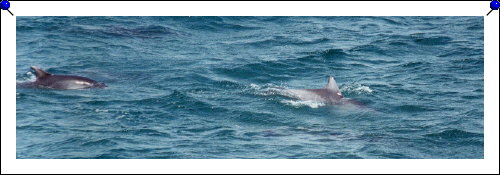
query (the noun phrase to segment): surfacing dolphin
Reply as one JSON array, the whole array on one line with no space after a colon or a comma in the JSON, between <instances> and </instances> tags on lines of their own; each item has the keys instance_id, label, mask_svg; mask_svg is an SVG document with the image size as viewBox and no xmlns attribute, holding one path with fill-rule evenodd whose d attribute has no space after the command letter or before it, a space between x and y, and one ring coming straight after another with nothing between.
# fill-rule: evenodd
<instances>
[{"instance_id":1,"label":"surfacing dolphin","mask_svg":"<svg viewBox=\"0 0 500 175\"><path fill-rule=\"evenodd\" d=\"M36 74L36 81L32 82L19 84L18 86L23 87L36 87L54 89L75 89L96 88L101 88L108 87L104 83L100 83L94 80L85 77L70 75L54 75L43 70L39 68L32 66L31 68Z\"/></svg>"},{"instance_id":2,"label":"surfacing dolphin","mask_svg":"<svg viewBox=\"0 0 500 175\"><path fill-rule=\"evenodd\" d=\"M316 101L331 105L344 104L354 104L360 106L363 104L359 102L351 99L344 98L333 76L328 76L328 82L324 88L320 89L291 89L284 91L292 97L302 100L309 101Z\"/></svg>"}]
</instances>

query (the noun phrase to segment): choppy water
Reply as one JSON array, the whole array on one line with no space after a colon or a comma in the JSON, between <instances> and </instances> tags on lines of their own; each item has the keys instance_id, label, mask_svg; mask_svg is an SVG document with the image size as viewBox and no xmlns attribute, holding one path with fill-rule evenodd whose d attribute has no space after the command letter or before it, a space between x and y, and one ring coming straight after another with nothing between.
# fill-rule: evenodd
<instances>
[{"instance_id":1,"label":"choppy water","mask_svg":"<svg viewBox=\"0 0 500 175\"><path fill-rule=\"evenodd\" d=\"M107 84L109 88L78 90L16 89L16 144L17 158L308 158L483 158L483 73L483 17L17 17L17 82L27 82L36 79L29 69L32 64L53 73L85 76ZM302 101L285 96L282 90L300 88L320 88L326 85L326 75L334 75L345 97L358 100L365 105L361 109L325 105L320 102Z\"/></svg>"}]
</instances>

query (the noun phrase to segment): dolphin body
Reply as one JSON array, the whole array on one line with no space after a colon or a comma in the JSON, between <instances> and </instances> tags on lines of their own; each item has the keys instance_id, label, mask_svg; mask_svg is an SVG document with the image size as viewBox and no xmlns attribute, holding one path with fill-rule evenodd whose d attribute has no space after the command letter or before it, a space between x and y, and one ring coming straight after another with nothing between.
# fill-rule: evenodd
<instances>
[{"instance_id":1,"label":"dolphin body","mask_svg":"<svg viewBox=\"0 0 500 175\"><path fill-rule=\"evenodd\" d=\"M338 86L333 76L328 76L328 82L324 88L320 89L291 89L284 91L290 96L301 100L312 101L316 101L331 105L346 104L346 103L358 105L362 105L363 104L359 102L351 99L344 98L338 87Z\"/></svg>"},{"instance_id":2,"label":"dolphin body","mask_svg":"<svg viewBox=\"0 0 500 175\"><path fill-rule=\"evenodd\" d=\"M70 75L54 75L43 70L39 68L32 66L31 68L36 74L36 81L28 83L21 84L18 86L25 87L37 87L53 89L75 89L96 88L101 88L108 87L104 83L100 83L94 80L85 77Z\"/></svg>"}]
</instances>

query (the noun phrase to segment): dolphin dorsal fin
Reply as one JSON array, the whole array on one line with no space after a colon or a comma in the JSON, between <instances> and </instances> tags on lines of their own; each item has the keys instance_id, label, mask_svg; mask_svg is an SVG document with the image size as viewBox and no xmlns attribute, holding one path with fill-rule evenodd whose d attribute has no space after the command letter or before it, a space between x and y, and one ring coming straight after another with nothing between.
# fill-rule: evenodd
<instances>
[{"instance_id":1,"label":"dolphin dorsal fin","mask_svg":"<svg viewBox=\"0 0 500 175\"><path fill-rule=\"evenodd\" d=\"M31 69L33 69L36 73L36 77L39 78L46 76L52 75L52 74L45 71L41 69L34 66L32 66Z\"/></svg>"},{"instance_id":2,"label":"dolphin dorsal fin","mask_svg":"<svg viewBox=\"0 0 500 175\"><path fill-rule=\"evenodd\" d=\"M328 82L325 88L326 89L328 89L338 93L340 93L340 91L336 82L334 78L332 77L334 76L329 76L328 78Z\"/></svg>"}]
</instances>

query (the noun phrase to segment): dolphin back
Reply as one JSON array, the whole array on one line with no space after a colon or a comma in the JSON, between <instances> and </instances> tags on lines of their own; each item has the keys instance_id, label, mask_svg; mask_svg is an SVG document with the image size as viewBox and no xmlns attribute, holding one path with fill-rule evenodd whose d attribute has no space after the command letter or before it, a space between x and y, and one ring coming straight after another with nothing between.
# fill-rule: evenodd
<instances>
[{"instance_id":1,"label":"dolphin back","mask_svg":"<svg viewBox=\"0 0 500 175\"><path fill-rule=\"evenodd\" d=\"M74 89L97 88L104 88L108 86L103 83L100 83L94 80L85 77L72 75L54 75L34 66L30 67L36 74L37 79L32 84L38 87L54 89ZM24 84L17 87L25 87L29 84L24 85Z\"/></svg>"},{"instance_id":2,"label":"dolphin back","mask_svg":"<svg viewBox=\"0 0 500 175\"><path fill-rule=\"evenodd\" d=\"M107 87L104 83L100 83L94 80L85 77L70 75L54 75L43 78L37 80L37 83L43 86L55 89L76 89L95 88L102 88Z\"/></svg>"}]
</instances>

